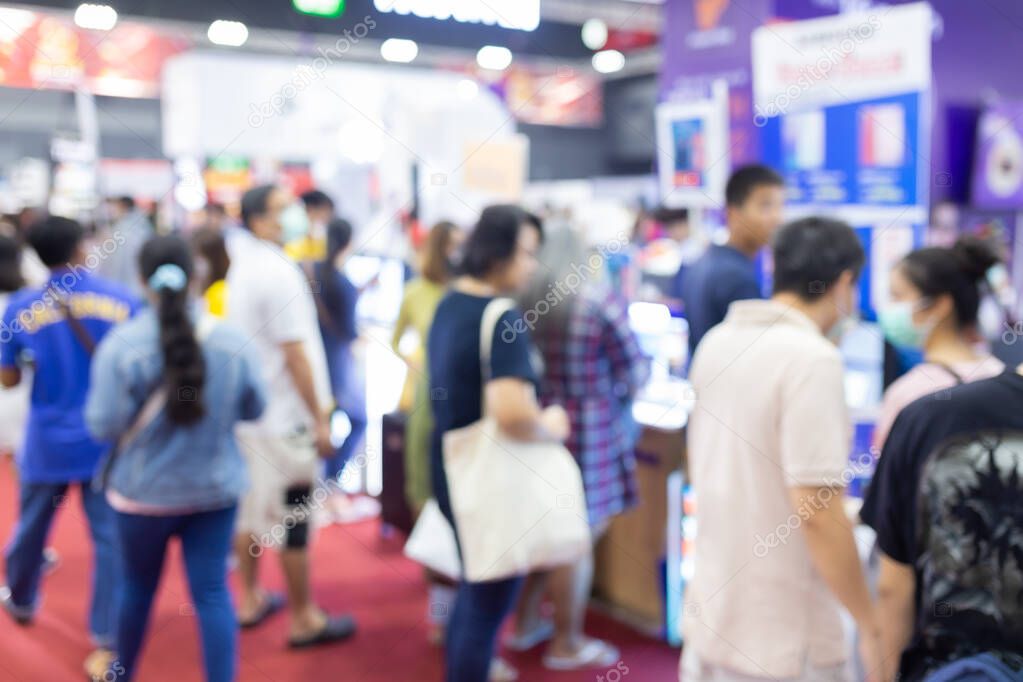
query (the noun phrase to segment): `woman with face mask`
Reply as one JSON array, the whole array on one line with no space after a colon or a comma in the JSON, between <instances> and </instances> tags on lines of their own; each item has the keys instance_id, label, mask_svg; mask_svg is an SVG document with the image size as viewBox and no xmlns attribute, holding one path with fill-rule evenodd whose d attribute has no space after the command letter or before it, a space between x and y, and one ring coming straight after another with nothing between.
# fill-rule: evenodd
<instances>
[{"instance_id":1,"label":"woman with face mask","mask_svg":"<svg viewBox=\"0 0 1023 682\"><path fill-rule=\"evenodd\" d=\"M951 247L928 247L911 252L892 271L890 279L891 302L879 311L878 319L887 339L898 348L922 350L924 361L892 384L885 393L874 437L875 446L881 449L896 418L902 409L919 398L944 391L956 385L997 375L1005 369L1003 364L978 346L978 311L985 292L988 271L1000 263L997 253L986 243L977 237L963 236Z\"/></svg>"}]
</instances>

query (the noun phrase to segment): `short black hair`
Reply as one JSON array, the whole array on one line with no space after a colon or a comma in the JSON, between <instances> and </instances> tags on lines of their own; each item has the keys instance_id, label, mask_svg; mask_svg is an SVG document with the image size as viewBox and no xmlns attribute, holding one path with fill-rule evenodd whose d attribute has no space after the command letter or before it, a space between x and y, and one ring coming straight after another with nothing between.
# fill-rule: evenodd
<instances>
[{"instance_id":1,"label":"short black hair","mask_svg":"<svg viewBox=\"0 0 1023 682\"><path fill-rule=\"evenodd\" d=\"M116 197L109 199L118 204L126 210L129 211L134 210L136 206L135 200L131 196L124 195Z\"/></svg>"},{"instance_id":2,"label":"short black hair","mask_svg":"<svg viewBox=\"0 0 1023 682\"><path fill-rule=\"evenodd\" d=\"M48 267L52 268L69 263L77 248L84 238L84 229L77 221L59 216L48 216L35 223L29 228L27 238L30 245L37 253L41 261Z\"/></svg>"},{"instance_id":3,"label":"short black hair","mask_svg":"<svg viewBox=\"0 0 1023 682\"><path fill-rule=\"evenodd\" d=\"M300 198L306 208L328 208L333 210L335 206L334 201L324 192L317 189L313 189L302 194Z\"/></svg>"},{"instance_id":4,"label":"short black hair","mask_svg":"<svg viewBox=\"0 0 1023 682\"><path fill-rule=\"evenodd\" d=\"M854 230L845 222L825 217L812 216L791 222L780 229L775 238L773 248L774 272L774 294L785 292L796 294L804 301L811 302L823 296L845 271L851 271L857 278L865 262L864 249Z\"/></svg>"},{"instance_id":5,"label":"short black hair","mask_svg":"<svg viewBox=\"0 0 1023 682\"><path fill-rule=\"evenodd\" d=\"M739 207L743 205L757 188L763 186L771 186L784 187L784 181L783 177L770 167L759 164L753 164L740 167L731 174L726 186L726 204L730 207Z\"/></svg>"},{"instance_id":6,"label":"short black hair","mask_svg":"<svg viewBox=\"0 0 1023 682\"><path fill-rule=\"evenodd\" d=\"M987 287L987 273L990 268L1001 262L1001 258L991 243L973 235L964 235L951 247L929 247L916 250L907 255L898 265L899 270L924 298L934 299L947 294L951 297L954 306L957 328L962 329L972 327L977 323L980 304L984 292Z\"/></svg>"},{"instance_id":7,"label":"short black hair","mask_svg":"<svg viewBox=\"0 0 1023 682\"><path fill-rule=\"evenodd\" d=\"M0 292L14 292L23 287L25 283L22 275L21 258L21 246L17 240L11 236L0 234Z\"/></svg>"},{"instance_id":8,"label":"short black hair","mask_svg":"<svg viewBox=\"0 0 1023 682\"><path fill-rule=\"evenodd\" d=\"M240 203L242 222L247 229L251 230L251 222L254 217L264 214L267 211L269 198L276 188L273 184L267 184L250 189L244 193Z\"/></svg>"},{"instance_id":9,"label":"short black hair","mask_svg":"<svg viewBox=\"0 0 1023 682\"><path fill-rule=\"evenodd\" d=\"M525 226L534 227L542 235L542 227L538 217L515 205L495 205L485 208L475 226L465 242L461 267L463 273L473 277L481 278L490 274L495 268L511 259L515 254L520 230Z\"/></svg>"},{"instance_id":10,"label":"short black hair","mask_svg":"<svg viewBox=\"0 0 1023 682\"><path fill-rule=\"evenodd\" d=\"M689 218L689 213L688 209L682 208L671 208L662 206L653 211L651 216L657 223L666 224L678 222L688 222Z\"/></svg>"}]
</instances>

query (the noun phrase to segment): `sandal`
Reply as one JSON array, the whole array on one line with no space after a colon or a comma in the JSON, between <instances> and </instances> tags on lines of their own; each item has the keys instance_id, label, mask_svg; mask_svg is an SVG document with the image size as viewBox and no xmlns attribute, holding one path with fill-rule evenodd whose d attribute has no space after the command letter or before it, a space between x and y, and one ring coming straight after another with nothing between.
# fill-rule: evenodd
<instances>
[{"instance_id":1,"label":"sandal","mask_svg":"<svg viewBox=\"0 0 1023 682\"><path fill-rule=\"evenodd\" d=\"M255 617L245 621L239 621L238 625L242 629L248 629L256 627L281 610L286 606L286 599L282 594L270 592L264 595L263 602Z\"/></svg>"},{"instance_id":2,"label":"sandal","mask_svg":"<svg viewBox=\"0 0 1023 682\"><path fill-rule=\"evenodd\" d=\"M90 653L83 663L83 669L87 678L92 682L101 682L105 680L115 679L119 679L119 674L116 670L115 662L116 660L116 655L113 651L103 648L99 648ZM111 673L115 674L113 678L110 677Z\"/></svg>"},{"instance_id":3,"label":"sandal","mask_svg":"<svg viewBox=\"0 0 1023 682\"><path fill-rule=\"evenodd\" d=\"M605 668L614 665L621 657L620 651L614 646L601 640L594 639L587 642L573 656L556 656L548 654L543 657L543 665L550 670L559 671L570 671L596 667Z\"/></svg>"},{"instance_id":4,"label":"sandal","mask_svg":"<svg viewBox=\"0 0 1023 682\"><path fill-rule=\"evenodd\" d=\"M339 616L328 616L326 624L317 634L299 639L289 639L289 647L295 649L307 648L342 641L349 638L356 633L356 624L354 618L348 614Z\"/></svg>"},{"instance_id":5,"label":"sandal","mask_svg":"<svg viewBox=\"0 0 1023 682\"><path fill-rule=\"evenodd\" d=\"M511 636L506 639L503 644L508 650L518 652L525 652L553 638L555 629L553 623L548 620L543 620L538 623L536 627L529 631L524 633Z\"/></svg>"},{"instance_id":6,"label":"sandal","mask_svg":"<svg viewBox=\"0 0 1023 682\"><path fill-rule=\"evenodd\" d=\"M515 682L519 676L518 671L505 660L499 656L492 659L488 676L488 682Z\"/></svg>"}]
</instances>

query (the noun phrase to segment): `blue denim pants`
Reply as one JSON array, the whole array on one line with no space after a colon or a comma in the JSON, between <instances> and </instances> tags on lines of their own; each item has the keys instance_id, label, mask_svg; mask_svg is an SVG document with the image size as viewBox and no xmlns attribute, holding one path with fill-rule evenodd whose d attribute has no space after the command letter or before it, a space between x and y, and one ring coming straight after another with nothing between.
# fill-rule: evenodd
<instances>
[{"instance_id":1,"label":"blue denim pants","mask_svg":"<svg viewBox=\"0 0 1023 682\"><path fill-rule=\"evenodd\" d=\"M94 551L94 565L92 573L92 590L89 620L91 634L96 647L113 648L115 641L116 621L119 608L121 577L121 562L113 509L107 503L104 493L93 491L89 481L73 483L30 483L24 481L20 482L19 516L12 539L5 552L6 578L14 607L28 616L35 612L39 602L39 591L44 550L55 513L67 505L67 490L72 485L80 485L82 509L87 520Z\"/></svg>"}]
</instances>

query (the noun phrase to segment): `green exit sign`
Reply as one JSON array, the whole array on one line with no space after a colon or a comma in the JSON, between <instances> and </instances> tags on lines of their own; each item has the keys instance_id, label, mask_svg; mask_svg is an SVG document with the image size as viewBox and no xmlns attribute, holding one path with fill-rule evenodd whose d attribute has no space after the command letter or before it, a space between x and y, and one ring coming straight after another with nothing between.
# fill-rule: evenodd
<instances>
[{"instance_id":1,"label":"green exit sign","mask_svg":"<svg viewBox=\"0 0 1023 682\"><path fill-rule=\"evenodd\" d=\"M306 14L325 17L338 17L345 11L345 0L292 0L293 6L296 11Z\"/></svg>"}]
</instances>

